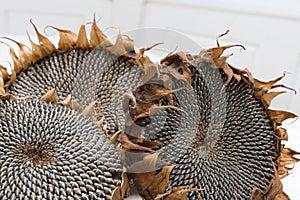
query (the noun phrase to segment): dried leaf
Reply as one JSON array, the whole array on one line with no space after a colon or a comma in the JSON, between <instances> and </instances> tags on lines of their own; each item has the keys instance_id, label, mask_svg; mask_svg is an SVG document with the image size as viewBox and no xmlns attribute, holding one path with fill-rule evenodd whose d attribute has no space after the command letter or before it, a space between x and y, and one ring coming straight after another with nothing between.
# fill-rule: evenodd
<instances>
[{"instance_id":1,"label":"dried leaf","mask_svg":"<svg viewBox=\"0 0 300 200\"><path fill-rule=\"evenodd\" d=\"M256 97L260 98L261 97L273 87L274 85L275 84L282 79L285 75L284 73L284 75L277 78L277 79L266 82L261 81L256 79L255 78L253 82L254 86L255 92Z\"/></svg>"},{"instance_id":2,"label":"dried leaf","mask_svg":"<svg viewBox=\"0 0 300 200\"><path fill-rule=\"evenodd\" d=\"M123 131L118 131L115 133L109 138L112 144L117 145L119 141L120 136L122 132ZM106 132L108 131L105 132L107 136L107 134ZM106 128L105 129L106 131Z\"/></svg>"},{"instance_id":3,"label":"dried leaf","mask_svg":"<svg viewBox=\"0 0 300 200\"><path fill-rule=\"evenodd\" d=\"M145 74L142 78L142 82L145 83L146 83L154 77L156 76L154 75L158 75L160 74L159 69L159 65L157 64L152 63L144 65L144 69L143 67L144 73Z\"/></svg>"},{"instance_id":4,"label":"dried leaf","mask_svg":"<svg viewBox=\"0 0 300 200\"><path fill-rule=\"evenodd\" d=\"M263 195L263 199L266 200L289 200L289 198L283 191L283 187L278 174L275 165L274 167L274 173L275 173L274 177L271 181L269 186L266 191Z\"/></svg>"},{"instance_id":5,"label":"dried leaf","mask_svg":"<svg viewBox=\"0 0 300 200\"><path fill-rule=\"evenodd\" d=\"M79 30L78 37L76 43L76 48L79 48L84 49L89 48L90 44L89 46L89 42L88 40L86 31L85 26L86 25L81 25L80 29Z\"/></svg>"},{"instance_id":6,"label":"dried leaf","mask_svg":"<svg viewBox=\"0 0 300 200\"><path fill-rule=\"evenodd\" d=\"M295 151L289 148L285 148L282 144L280 151L280 154L278 160L277 159L278 167L278 173L281 179L287 176L290 169L292 168L287 167L287 165L295 164L296 162L300 161L298 158L294 157L296 155L300 155L300 152Z\"/></svg>"},{"instance_id":7,"label":"dried leaf","mask_svg":"<svg viewBox=\"0 0 300 200\"><path fill-rule=\"evenodd\" d=\"M4 42L0 41L0 43L4 44L9 47L9 53L13 62L13 66L12 73L15 72L17 74L19 74L23 69L24 68L18 57L15 52L11 46Z\"/></svg>"},{"instance_id":8,"label":"dried leaf","mask_svg":"<svg viewBox=\"0 0 300 200\"><path fill-rule=\"evenodd\" d=\"M43 47L39 45L34 43L31 38L29 34L28 33L27 31L27 35L32 47L32 59L33 63L37 62L38 61L47 55L47 54Z\"/></svg>"},{"instance_id":9,"label":"dried leaf","mask_svg":"<svg viewBox=\"0 0 300 200\"><path fill-rule=\"evenodd\" d=\"M134 108L136 105L136 99L132 91L130 90L129 90L125 92L123 96L123 102L122 104L124 113L128 112L129 108Z\"/></svg>"},{"instance_id":10,"label":"dried leaf","mask_svg":"<svg viewBox=\"0 0 300 200\"><path fill-rule=\"evenodd\" d=\"M2 75L2 79L5 81L8 80L9 76L9 75L6 68L0 65L0 71Z\"/></svg>"},{"instance_id":11,"label":"dried leaf","mask_svg":"<svg viewBox=\"0 0 300 200\"><path fill-rule=\"evenodd\" d=\"M276 137L280 140L286 140L287 142L288 138L288 134L286 130L286 129L279 127L281 128L277 128L275 132L276 132Z\"/></svg>"},{"instance_id":12,"label":"dried leaf","mask_svg":"<svg viewBox=\"0 0 300 200\"><path fill-rule=\"evenodd\" d=\"M111 46L112 44L108 41L106 36L100 29L97 25L96 23L95 16L94 18L90 34L90 44L91 48L94 48L100 45L103 46Z\"/></svg>"},{"instance_id":13,"label":"dried leaf","mask_svg":"<svg viewBox=\"0 0 300 200\"><path fill-rule=\"evenodd\" d=\"M124 133L122 133L121 136L122 144L122 148L125 150L133 150L146 151L150 152L153 150L147 147L141 146L143 145L133 143L131 140L129 140L128 136Z\"/></svg>"},{"instance_id":14,"label":"dried leaf","mask_svg":"<svg viewBox=\"0 0 300 200\"><path fill-rule=\"evenodd\" d=\"M7 88L12 85L12 84L16 78L17 75L13 67L11 76L9 80L4 86L4 88Z\"/></svg>"},{"instance_id":15,"label":"dried leaf","mask_svg":"<svg viewBox=\"0 0 300 200\"><path fill-rule=\"evenodd\" d=\"M55 89L52 89L48 91L45 95L40 98L41 101L43 101L51 103L57 104L59 101L57 93Z\"/></svg>"},{"instance_id":16,"label":"dried leaf","mask_svg":"<svg viewBox=\"0 0 300 200\"><path fill-rule=\"evenodd\" d=\"M70 95L68 95L64 100L59 102L59 104L60 104L66 107L70 108L74 107L73 106L72 96Z\"/></svg>"},{"instance_id":17,"label":"dried leaf","mask_svg":"<svg viewBox=\"0 0 300 200\"><path fill-rule=\"evenodd\" d=\"M252 191L251 200L263 200L263 197L259 189L258 188L254 188Z\"/></svg>"},{"instance_id":18,"label":"dried leaf","mask_svg":"<svg viewBox=\"0 0 300 200\"><path fill-rule=\"evenodd\" d=\"M113 53L117 55L127 55L127 53L126 49L124 45L123 39L120 33L119 32L116 40L116 41L114 45L110 47L108 47L108 51L109 50Z\"/></svg>"},{"instance_id":19,"label":"dried leaf","mask_svg":"<svg viewBox=\"0 0 300 200\"><path fill-rule=\"evenodd\" d=\"M2 96L6 93L4 87L4 79L2 73L2 71L0 71L0 96Z\"/></svg>"},{"instance_id":20,"label":"dried leaf","mask_svg":"<svg viewBox=\"0 0 300 200\"><path fill-rule=\"evenodd\" d=\"M294 118L298 116L290 112L279 110L273 110L269 109L269 112L271 120L275 123L276 123L277 126L280 126L284 120L291 118Z\"/></svg>"},{"instance_id":21,"label":"dried leaf","mask_svg":"<svg viewBox=\"0 0 300 200\"><path fill-rule=\"evenodd\" d=\"M158 157L160 153L159 151L155 151L157 152L147 153L139 153L139 154L143 155L142 160L136 162L131 165L127 168L128 172L133 173L140 173L144 174L145 171L147 175L149 171L154 177L155 173L155 171L162 162L160 161ZM139 181L148 181L148 180L141 176ZM144 191L145 187L142 187L141 191ZM151 184L152 182L149 179L149 181ZM147 184L145 185L150 185L148 184ZM134 153L133 156L135 155ZM153 171L154 173L152 173ZM142 182L141 183L142 185Z\"/></svg>"},{"instance_id":22,"label":"dried leaf","mask_svg":"<svg viewBox=\"0 0 300 200\"><path fill-rule=\"evenodd\" d=\"M281 94L285 93L285 91L282 91L278 92L269 92L264 94L261 99L262 102L266 109L267 108L270 106L272 100L277 96Z\"/></svg>"},{"instance_id":23,"label":"dried leaf","mask_svg":"<svg viewBox=\"0 0 300 200\"><path fill-rule=\"evenodd\" d=\"M127 192L129 188L129 182L128 177L126 172L123 172L122 175L122 181L121 186L118 187L114 189L114 192L113 190L111 200L122 200L127 196Z\"/></svg>"},{"instance_id":24,"label":"dried leaf","mask_svg":"<svg viewBox=\"0 0 300 200\"><path fill-rule=\"evenodd\" d=\"M168 186L169 182L169 179L171 172L175 166L176 165L171 165L163 168L162 171L157 174L154 178L152 183L148 189L151 194L155 197L160 194L163 194Z\"/></svg>"},{"instance_id":25,"label":"dried leaf","mask_svg":"<svg viewBox=\"0 0 300 200\"><path fill-rule=\"evenodd\" d=\"M56 48L54 44L47 38L40 33L32 21L31 19L30 22L32 25L37 35L39 42L39 43L43 49L46 53L48 55L49 55L57 50L56 49Z\"/></svg>"},{"instance_id":26,"label":"dried leaf","mask_svg":"<svg viewBox=\"0 0 300 200\"><path fill-rule=\"evenodd\" d=\"M53 26L46 26L52 28L59 32L59 38L58 49L63 50L68 50L74 48L76 46L77 36L76 34L71 31L67 30L60 29Z\"/></svg>"},{"instance_id":27,"label":"dried leaf","mask_svg":"<svg viewBox=\"0 0 300 200\"><path fill-rule=\"evenodd\" d=\"M32 51L25 45L12 39L5 37L2 38L7 39L17 44L20 49L19 54L19 61L22 65L23 66L21 67L26 69L29 65L33 63Z\"/></svg>"},{"instance_id":28,"label":"dried leaf","mask_svg":"<svg viewBox=\"0 0 300 200\"><path fill-rule=\"evenodd\" d=\"M181 52L174 54L170 55L165 58L161 60L162 67L160 70L161 73L164 73L172 75L174 77L179 80L183 80L185 81L190 85L192 81L192 74L189 68L192 64L187 58L186 53L182 52Z\"/></svg>"},{"instance_id":29,"label":"dried leaf","mask_svg":"<svg viewBox=\"0 0 300 200\"><path fill-rule=\"evenodd\" d=\"M234 44L232 45L221 46L217 47L208 49L202 51L201 54L209 54L214 61L221 57L224 51L227 49L234 47L240 47L245 50L245 47L242 45L238 44Z\"/></svg>"}]
</instances>

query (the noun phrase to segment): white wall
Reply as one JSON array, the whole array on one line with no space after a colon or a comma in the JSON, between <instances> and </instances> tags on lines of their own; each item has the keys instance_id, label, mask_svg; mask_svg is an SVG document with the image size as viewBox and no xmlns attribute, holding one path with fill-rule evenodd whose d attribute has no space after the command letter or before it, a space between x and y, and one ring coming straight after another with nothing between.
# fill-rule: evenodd
<instances>
[{"instance_id":1,"label":"white wall","mask_svg":"<svg viewBox=\"0 0 300 200\"><path fill-rule=\"evenodd\" d=\"M283 72L289 72L282 82L294 88L300 93L300 2L295 0L267 0L263 1L257 0L248 1L228 0L115 0L55 0L47 1L29 0L23 1L15 0L5 1L1 0L0 15L0 34L4 36L9 35L16 35L23 38L26 30L33 34L29 21L31 17L41 31L45 25L53 25L77 31L80 24L91 21L94 13L101 19L99 23L102 28L119 27L124 31L145 27L151 27L166 28L178 31L185 34L193 39L203 48L215 46L215 37L229 28L231 32L221 40L221 44L234 43L240 43L246 47L246 52L238 49L229 50L227 54L235 53L228 61L239 68L250 68L255 77L266 80L273 79L283 74ZM290 110L300 114L300 95L289 92L274 101L273 106ZM300 192L294 186L300 173L295 170L294 174L286 179L286 189L293 199L300 196ZM0 46L1 57L0 62L5 61L7 55L2 51L6 47ZM300 130L294 128L290 140L300 139L293 134Z\"/></svg>"}]
</instances>

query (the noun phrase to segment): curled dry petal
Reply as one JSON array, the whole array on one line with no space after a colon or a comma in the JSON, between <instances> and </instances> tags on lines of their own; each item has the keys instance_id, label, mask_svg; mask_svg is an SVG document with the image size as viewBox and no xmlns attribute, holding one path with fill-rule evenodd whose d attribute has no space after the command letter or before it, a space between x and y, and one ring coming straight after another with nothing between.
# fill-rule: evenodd
<instances>
[{"instance_id":1,"label":"curled dry petal","mask_svg":"<svg viewBox=\"0 0 300 200\"><path fill-rule=\"evenodd\" d=\"M0 71L2 74L2 78L5 82L7 79L8 81L9 75L6 68L0 65Z\"/></svg>"},{"instance_id":2,"label":"curled dry petal","mask_svg":"<svg viewBox=\"0 0 300 200\"><path fill-rule=\"evenodd\" d=\"M95 16L94 18L90 34L90 46L91 48L95 48L100 45L103 46L111 46L111 43L107 40L107 36L103 33L97 25L96 23Z\"/></svg>"},{"instance_id":3,"label":"curled dry petal","mask_svg":"<svg viewBox=\"0 0 300 200\"><path fill-rule=\"evenodd\" d=\"M33 63L32 52L30 49L30 48L23 44L12 39L5 37L2 38L7 39L17 44L20 49L19 54L19 60L21 64L23 69L25 69L31 65Z\"/></svg>"},{"instance_id":4,"label":"curled dry petal","mask_svg":"<svg viewBox=\"0 0 300 200\"><path fill-rule=\"evenodd\" d=\"M55 89L52 89L48 91L45 95L40 98L41 101L43 101L51 103L57 104L59 101L57 93Z\"/></svg>"},{"instance_id":5,"label":"curled dry petal","mask_svg":"<svg viewBox=\"0 0 300 200\"><path fill-rule=\"evenodd\" d=\"M46 26L52 28L58 31L59 33L59 38L58 49L63 50L68 50L74 48L76 46L77 36L76 34L71 31L67 30L60 29L52 26Z\"/></svg>"},{"instance_id":6,"label":"curled dry petal","mask_svg":"<svg viewBox=\"0 0 300 200\"><path fill-rule=\"evenodd\" d=\"M43 47L33 42L29 34L28 33L27 31L27 35L32 47L32 59L33 63L34 63L45 57L47 54Z\"/></svg>"},{"instance_id":7,"label":"curled dry petal","mask_svg":"<svg viewBox=\"0 0 300 200\"><path fill-rule=\"evenodd\" d=\"M39 43L43 49L43 51L45 51L47 55L49 55L57 50L56 49L56 48L54 44L46 37L41 34L36 27L32 21L31 19L30 22L32 25L35 31L39 41Z\"/></svg>"},{"instance_id":8,"label":"curled dry petal","mask_svg":"<svg viewBox=\"0 0 300 200\"><path fill-rule=\"evenodd\" d=\"M121 186L120 186L116 188L115 189L112 193L112 195L111 200L123 200L127 195L129 187L129 180L126 172L123 172L122 175L122 181Z\"/></svg>"},{"instance_id":9,"label":"curled dry petal","mask_svg":"<svg viewBox=\"0 0 300 200\"><path fill-rule=\"evenodd\" d=\"M273 122L276 123L277 126L280 126L284 120L291 118L294 118L298 116L292 113L287 111L277 110L273 110L269 109L270 117Z\"/></svg>"},{"instance_id":10,"label":"curled dry petal","mask_svg":"<svg viewBox=\"0 0 300 200\"><path fill-rule=\"evenodd\" d=\"M78 35L76 43L76 48L80 48L82 49L89 48L89 42L87 37L86 28L85 30L85 25L83 25L85 24L81 25Z\"/></svg>"},{"instance_id":11,"label":"curled dry petal","mask_svg":"<svg viewBox=\"0 0 300 200\"><path fill-rule=\"evenodd\" d=\"M2 71L0 71L0 96L2 96L6 93L4 87L4 79L2 73Z\"/></svg>"},{"instance_id":12,"label":"curled dry petal","mask_svg":"<svg viewBox=\"0 0 300 200\"><path fill-rule=\"evenodd\" d=\"M64 100L59 102L59 104L60 104L66 107L72 108L73 106L72 96L70 95L68 95Z\"/></svg>"}]
</instances>

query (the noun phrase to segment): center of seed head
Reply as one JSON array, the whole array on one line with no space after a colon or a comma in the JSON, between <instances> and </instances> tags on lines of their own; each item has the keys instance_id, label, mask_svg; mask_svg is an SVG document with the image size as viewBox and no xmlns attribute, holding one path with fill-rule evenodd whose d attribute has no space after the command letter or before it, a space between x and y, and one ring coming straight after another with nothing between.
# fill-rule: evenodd
<instances>
[{"instance_id":1,"label":"center of seed head","mask_svg":"<svg viewBox=\"0 0 300 200\"><path fill-rule=\"evenodd\" d=\"M43 166L52 161L54 161L54 157L53 156L56 151L53 145L47 144L49 143L43 142L32 141L30 142L26 142L22 144L20 144L15 148L14 153L22 158L25 162L30 161L32 167L36 167L37 165L42 166Z\"/></svg>"}]
</instances>

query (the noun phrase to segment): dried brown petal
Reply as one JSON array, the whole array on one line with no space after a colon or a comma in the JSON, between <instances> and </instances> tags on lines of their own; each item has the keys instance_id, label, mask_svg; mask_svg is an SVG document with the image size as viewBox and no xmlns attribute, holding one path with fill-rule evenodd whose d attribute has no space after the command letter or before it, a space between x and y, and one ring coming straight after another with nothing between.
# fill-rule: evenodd
<instances>
[{"instance_id":1,"label":"dried brown petal","mask_svg":"<svg viewBox=\"0 0 300 200\"><path fill-rule=\"evenodd\" d=\"M296 155L300 155L300 152L295 151L289 148L285 148L282 144L280 151L280 155L277 161L278 165L278 173L281 179L287 176L290 169L287 165L292 165L299 161L300 161L298 158L294 157Z\"/></svg>"},{"instance_id":2,"label":"dried brown petal","mask_svg":"<svg viewBox=\"0 0 300 200\"><path fill-rule=\"evenodd\" d=\"M77 36L76 34L71 31L67 30L60 29L52 26L46 26L52 28L58 31L59 33L59 38L58 49L63 50L69 50L75 47L76 46Z\"/></svg>"},{"instance_id":3,"label":"dried brown petal","mask_svg":"<svg viewBox=\"0 0 300 200\"><path fill-rule=\"evenodd\" d=\"M28 33L27 31L27 35L32 47L32 59L33 63L37 62L38 61L47 55L47 54L43 47L33 42Z\"/></svg>"},{"instance_id":4,"label":"dried brown petal","mask_svg":"<svg viewBox=\"0 0 300 200\"><path fill-rule=\"evenodd\" d=\"M123 172L122 175L122 181L121 186L120 186L116 188L115 189L112 193L112 195L111 200L123 200L127 195L129 187L129 182L128 177L126 172Z\"/></svg>"},{"instance_id":5,"label":"dried brown petal","mask_svg":"<svg viewBox=\"0 0 300 200\"><path fill-rule=\"evenodd\" d=\"M70 108L74 107L73 106L72 96L70 95L68 95L64 100L59 102L59 104L60 104L66 107Z\"/></svg>"},{"instance_id":6,"label":"dried brown petal","mask_svg":"<svg viewBox=\"0 0 300 200\"><path fill-rule=\"evenodd\" d=\"M261 100L264 106L267 108L270 106L272 100L277 96L281 94L285 93L285 91L281 91L279 92L270 92L266 93L262 96Z\"/></svg>"},{"instance_id":7,"label":"dried brown petal","mask_svg":"<svg viewBox=\"0 0 300 200\"><path fill-rule=\"evenodd\" d=\"M121 138L122 142L122 148L125 150L132 150L147 151L149 152L152 151L150 148L142 146L143 145L133 143L131 140L129 140L128 136L124 133L121 134L122 140Z\"/></svg>"},{"instance_id":8,"label":"dried brown petal","mask_svg":"<svg viewBox=\"0 0 300 200\"><path fill-rule=\"evenodd\" d=\"M55 89L52 89L48 91L45 95L40 98L41 101L43 101L51 103L57 104L59 101L57 93Z\"/></svg>"},{"instance_id":9,"label":"dried brown petal","mask_svg":"<svg viewBox=\"0 0 300 200\"><path fill-rule=\"evenodd\" d=\"M2 78L5 82L7 79L8 81L9 75L6 68L0 65L0 71L2 74Z\"/></svg>"},{"instance_id":10,"label":"dried brown petal","mask_svg":"<svg viewBox=\"0 0 300 200\"><path fill-rule=\"evenodd\" d=\"M96 23L95 16L94 18L90 34L90 47L93 48L94 48L100 45L103 46L111 46L111 43L108 41L106 36L100 29L97 25Z\"/></svg>"},{"instance_id":11,"label":"dried brown petal","mask_svg":"<svg viewBox=\"0 0 300 200\"><path fill-rule=\"evenodd\" d=\"M17 44L20 49L19 54L19 60L22 65L23 68L25 69L30 66L29 65L33 63L33 58L32 51L25 45L12 39L6 37L2 37L9 40Z\"/></svg>"},{"instance_id":12,"label":"dried brown petal","mask_svg":"<svg viewBox=\"0 0 300 200\"><path fill-rule=\"evenodd\" d=\"M76 43L76 48L80 48L84 49L89 48L90 44L89 46L89 42L88 40L86 31L84 23L83 26L82 24L79 30L78 37Z\"/></svg>"},{"instance_id":13,"label":"dried brown petal","mask_svg":"<svg viewBox=\"0 0 300 200\"><path fill-rule=\"evenodd\" d=\"M287 111L277 110L273 110L269 109L269 112L271 120L275 123L276 123L277 126L280 126L284 120L291 118L294 118L298 116L292 113Z\"/></svg>"},{"instance_id":14,"label":"dried brown petal","mask_svg":"<svg viewBox=\"0 0 300 200\"><path fill-rule=\"evenodd\" d=\"M4 79L2 73L2 71L0 71L0 96L4 95L6 93L4 87Z\"/></svg>"},{"instance_id":15,"label":"dried brown petal","mask_svg":"<svg viewBox=\"0 0 300 200\"><path fill-rule=\"evenodd\" d=\"M32 25L37 35L39 42L39 43L43 49L43 51L45 51L47 55L51 55L50 54L56 51L56 48L54 44L47 38L40 33L32 21L31 19L30 22Z\"/></svg>"}]
</instances>

